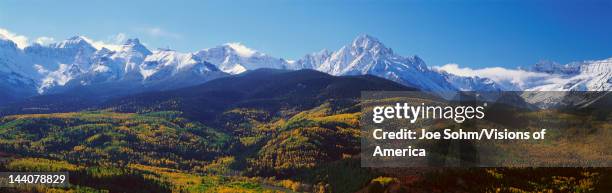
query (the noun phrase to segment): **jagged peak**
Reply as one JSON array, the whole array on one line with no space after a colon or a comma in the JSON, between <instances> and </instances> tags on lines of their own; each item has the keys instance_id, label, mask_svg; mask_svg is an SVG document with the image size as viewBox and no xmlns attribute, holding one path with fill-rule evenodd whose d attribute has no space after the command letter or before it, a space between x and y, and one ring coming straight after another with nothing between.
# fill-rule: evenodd
<instances>
[{"instance_id":1,"label":"jagged peak","mask_svg":"<svg viewBox=\"0 0 612 193\"><path fill-rule=\"evenodd\" d=\"M578 73L579 69L580 69L581 63L575 63L577 62L566 64L560 64L560 63L548 60L541 60L535 64L531 66L530 70L532 71L545 73L554 74L574 74Z\"/></svg>"},{"instance_id":2,"label":"jagged peak","mask_svg":"<svg viewBox=\"0 0 612 193\"><path fill-rule=\"evenodd\" d=\"M130 38L125 41L121 47L121 50L127 52L139 52L145 55L149 55L153 53L152 52L142 44L138 38Z\"/></svg>"},{"instance_id":3,"label":"jagged peak","mask_svg":"<svg viewBox=\"0 0 612 193\"><path fill-rule=\"evenodd\" d=\"M392 50L391 49L386 47L379 39L367 34L363 34L358 36L352 41L351 45L351 49L359 52L363 51L374 52L381 54L391 54Z\"/></svg>"},{"instance_id":4,"label":"jagged peak","mask_svg":"<svg viewBox=\"0 0 612 193\"><path fill-rule=\"evenodd\" d=\"M87 47L93 49L95 49L91 44L86 37L82 36L73 36L61 42L51 44L50 47L57 48L68 48L83 47Z\"/></svg>"}]
</instances>

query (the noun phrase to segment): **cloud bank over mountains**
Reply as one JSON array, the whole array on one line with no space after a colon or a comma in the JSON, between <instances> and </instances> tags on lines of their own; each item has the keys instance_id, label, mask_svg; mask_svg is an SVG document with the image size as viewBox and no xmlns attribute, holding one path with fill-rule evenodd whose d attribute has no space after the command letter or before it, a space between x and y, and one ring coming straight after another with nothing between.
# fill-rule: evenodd
<instances>
[{"instance_id":1,"label":"cloud bank over mountains","mask_svg":"<svg viewBox=\"0 0 612 193\"><path fill-rule=\"evenodd\" d=\"M528 82L532 81L543 80L541 81L553 80L561 77L561 75L544 73L540 72L536 72L520 69L510 69L499 67L489 67L477 69L473 69L468 67L461 67L457 64L447 64L442 66L434 66L433 69L447 72L458 76L467 77L477 77L488 78L500 84L510 86L505 88L505 90L524 90L529 88Z\"/></svg>"}]
</instances>

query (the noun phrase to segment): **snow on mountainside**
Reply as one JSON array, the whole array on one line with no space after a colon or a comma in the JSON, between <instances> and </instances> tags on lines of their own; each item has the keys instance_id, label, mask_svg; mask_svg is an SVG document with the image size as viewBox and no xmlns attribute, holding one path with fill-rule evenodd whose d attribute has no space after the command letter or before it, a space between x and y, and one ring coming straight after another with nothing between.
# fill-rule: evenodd
<instances>
[{"instance_id":1,"label":"snow on mountainside","mask_svg":"<svg viewBox=\"0 0 612 193\"><path fill-rule=\"evenodd\" d=\"M97 50L81 36L75 36L63 41L45 46L37 44L24 48L24 51L27 57L32 60L30 62L35 66L37 71L45 71L50 72L59 69L62 64L69 65L76 65L82 69L87 69L91 64L89 59ZM46 75L43 73L39 73L39 75Z\"/></svg>"},{"instance_id":2,"label":"snow on mountainside","mask_svg":"<svg viewBox=\"0 0 612 193\"><path fill-rule=\"evenodd\" d=\"M447 82L448 82L460 91L504 91L503 87L491 79L487 78L475 77L467 77L459 76L445 72L446 71L439 71L445 78Z\"/></svg>"},{"instance_id":3,"label":"snow on mountainside","mask_svg":"<svg viewBox=\"0 0 612 193\"><path fill-rule=\"evenodd\" d=\"M196 57L214 64L222 71L231 74L238 74L248 70L263 68L288 69L289 62L283 59L275 58L248 48L241 44L237 43L229 43L224 45L213 48L205 49L195 53Z\"/></svg>"},{"instance_id":4,"label":"snow on mountainside","mask_svg":"<svg viewBox=\"0 0 612 193\"><path fill-rule=\"evenodd\" d=\"M600 99L605 98L606 93L591 93L571 92L574 91L612 91L612 57L608 59L578 62L574 62L564 65L552 62L541 62L533 65L528 71L519 69L515 70L496 68L476 69L459 68L455 65L446 65L437 69L442 72L447 71L453 72L455 76L461 76L469 78L479 78L484 77L495 79L497 84L504 88L501 90L526 91L520 95L529 103L544 108L579 104L584 105L588 105L593 103ZM569 92L538 92L540 91L571 91ZM472 88L476 90L480 91L484 89ZM603 95L601 96L589 96L591 95ZM461 81L450 81L458 83Z\"/></svg>"},{"instance_id":5,"label":"snow on mountainside","mask_svg":"<svg viewBox=\"0 0 612 193\"><path fill-rule=\"evenodd\" d=\"M559 76L559 78L553 79L554 81L548 84L538 85L526 90L537 91L612 91L612 58L607 59L591 61L577 62L561 66L564 67L570 67L572 70L568 72L567 70L555 71L552 73Z\"/></svg>"},{"instance_id":6,"label":"snow on mountainside","mask_svg":"<svg viewBox=\"0 0 612 193\"><path fill-rule=\"evenodd\" d=\"M577 62L573 62L568 64L560 64L552 62L543 62L535 64L531 67L526 69L507 69L498 67L494 67L479 69L461 68L454 64L448 64L441 67L436 67L436 70L463 77L480 78L487 78L492 80L504 90L517 91L612 91L612 58L607 59Z\"/></svg>"},{"instance_id":7,"label":"snow on mountainside","mask_svg":"<svg viewBox=\"0 0 612 193\"><path fill-rule=\"evenodd\" d=\"M369 74L389 79L410 86L415 86L424 90L438 92L454 91L458 89L446 81L445 77L439 73L428 68L423 60L416 56L406 57L395 54L392 49L388 48L377 39L367 35L362 35L358 37L349 45L344 46L337 51L331 53L324 51L306 56L304 59L298 61L294 66L305 68L311 68L334 75L350 75Z\"/></svg>"},{"instance_id":8,"label":"snow on mountainside","mask_svg":"<svg viewBox=\"0 0 612 193\"><path fill-rule=\"evenodd\" d=\"M30 45L20 50L12 41L5 39L0 39L0 72L19 75L21 79L27 79L26 83L30 84L39 93L54 93L66 91L72 88L102 84L120 83L133 87L170 89L174 87L168 85L179 87L189 86L227 75L214 66L191 53L183 53L167 50L150 51L136 39L129 39L114 52L106 48L96 49L86 37L75 36L66 40L46 46L38 44Z\"/></svg>"},{"instance_id":9,"label":"snow on mountainside","mask_svg":"<svg viewBox=\"0 0 612 193\"><path fill-rule=\"evenodd\" d=\"M290 69L315 69L318 67L331 57L332 53L326 49L321 50L321 51L305 55L303 58L290 64Z\"/></svg>"},{"instance_id":10,"label":"snow on mountainside","mask_svg":"<svg viewBox=\"0 0 612 193\"><path fill-rule=\"evenodd\" d=\"M301 59L294 61L278 58L256 51L238 43L231 43L190 53L184 53L166 49L150 50L137 39L128 39L123 45L114 45L112 50L93 45L92 41L85 37L75 36L63 41L47 45L34 44L21 48L9 39L0 37L0 79L3 83L0 87L7 91L0 99L23 98L37 94L57 93L80 87L96 87L102 92L106 86L116 88L109 94L120 94L126 92L179 88L202 83L216 78L261 68L290 69L313 69L333 75L355 75L368 74L381 77L423 90L441 93L451 91L487 91L520 90L543 91L547 90L564 91L612 91L612 58L606 60L577 62L563 65L552 62L541 62L527 69L508 69L497 67L478 69L460 68L456 65L446 65L442 67L428 67L422 59L416 56L407 57L399 55L375 38L367 35L360 35L350 43L335 51L324 50L306 55ZM10 95L6 93L19 93L19 95Z\"/></svg>"},{"instance_id":11,"label":"snow on mountainside","mask_svg":"<svg viewBox=\"0 0 612 193\"><path fill-rule=\"evenodd\" d=\"M19 63L21 63L21 60L24 60L23 52L19 49L15 43L9 40L1 39L0 37L0 72L5 73L23 73L23 68L22 70L18 64Z\"/></svg>"},{"instance_id":12,"label":"snow on mountainside","mask_svg":"<svg viewBox=\"0 0 612 193\"><path fill-rule=\"evenodd\" d=\"M36 85L37 85L33 79L23 76L26 72L26 67L18 65L28 60L21 49L19 49L15 43L7 39L5 39L0 36L0 105L15 101L27 97L32 96L36 94Z\"/></svg>"},{"instance_id":13,"label":"snow on mountainside","mask_svg":"<svg viewBox=\"0 0 612 193\"><path fill-rule=\"evenodd\" d=\"M534 64L530 69L530 71L537 72L539 72L551 74L572 75L574 75L578 73L580 69L580 63L576 62L563 65L560 64L552 61L541 61L541 62Z\"/></svg>"},{"instance_id":14,"label":"snow on mountainside","mask_svg":"<svg viewBox=\"0 0 612 193\"><path fill-rule=\"evenodd\" d=\"M536 86L526 90L531 91L612 91L612 58L607 59L592 61L576 62L564 65L555 64L551 69L557 69L550 72L556 78L551 78L550 83ZM538 105L540 107L551 107L558 106L562 104L581 104L587 106L606 96L606 94L598 94L601 96L586 96L583 94L571 92L526 92L521 95L527 102ZM570 70L565 70L569 68Z\"/></svg>"},{"instance_id":15,"label":"snow on mountainside","mask_svg":"<svg viewBox=\"0 0 612 193\"><path fill-rule=\"evenodd\" d=\"M221 77L226 75L225 73L220 71L216 66L199 58L192 53L182 53L172 50L158 50L146 58L139 68L144 80L145 85L150 86L159 87L167 89L189 86L202 83L206 81Z\"/></svg>"},{"instance_id":16,"label":"snow on mountainside","mask_svg":"<svg viewBox=\"0 0 612 193\"><path fill-rule=\"evenodd\" d=\"M128 88L144 90L160 90L184 87L199 84L209 80L221 77L226 75L215 66L194 56L192 53L181 53L173 50L163 49L152 51L148 50L138 39L129 39L116 51L112 51L103 48L95 53L91 60L92 65L90 69L68 83L66 87L75 87L100 84L121 84Z\"/></svg>"},{"instance_id":17,"label":"snow on mountainside","mask_svg":"<svg viewBox=\"0 0 612 193\"><path fill-rule=\"evenodd\" d=\"M91 58L97 50L81 36L75 36L66 40L46 46L35 44L24 48L24 53L29 60L18 65L29 67L28 71L25 75L38 82L38 92L42 93L54 87L63 86L67 83L81 74L91 66L90 58Z\"/></svg>"}]
</instances>

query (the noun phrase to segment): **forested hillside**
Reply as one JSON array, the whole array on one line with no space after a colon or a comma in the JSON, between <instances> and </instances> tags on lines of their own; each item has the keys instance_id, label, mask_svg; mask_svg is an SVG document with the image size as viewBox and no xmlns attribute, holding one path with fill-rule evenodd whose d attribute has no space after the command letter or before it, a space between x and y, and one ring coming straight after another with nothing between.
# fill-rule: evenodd
<instances>
[{"instance_id":1,"label":"forested hillside","mask_svg":"<svg viewBox=\"0 0 612 193\"><path fill-rule=\"evenodd\" d=\"M298 71L260 70L233 77L222 78L194 87L170 91L147 93L116 99L100 105L75 112L13 115L0 117L0 170L5 171L69 171L71 186L64 188L37 187L16 189L0 189L5 192L291 192L532 192L599 192L610 188L610 170L606 168L480 168L472 169L392 168L374 169L362 168L360 162L360 92L367 90L416 90L382 79L369 76L336 77L313 71ZM590 117L570 116L577 121Z\"/></svg>"}]
</instances>

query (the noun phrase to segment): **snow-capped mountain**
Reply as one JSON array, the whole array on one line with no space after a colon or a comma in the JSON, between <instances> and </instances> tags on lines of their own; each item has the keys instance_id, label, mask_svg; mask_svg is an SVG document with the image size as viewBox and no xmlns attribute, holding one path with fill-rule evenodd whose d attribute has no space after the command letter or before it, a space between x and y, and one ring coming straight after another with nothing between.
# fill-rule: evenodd
<instances>
[{"instance_id":1,"label":"snow-capped mountain","mask_svg":"<svg viewBox=\"0 0 612 193\"><path fill-rule=\"evenodd\" d=\"M104 48L95 52L90 59L91 67L73 78L64 86L63 91L67 88L100 84L120 84L134 92L149 90L160 90L184 87L199 84L209 80L221 77L227 74L222 72L215 66L207 62L202 60L191 53L183 53L167 49L160 49L151 51L141 44L138 39L129 39L116 51L111 51Z\"/></svg>"},{"instance_id":2,"label":"snow-capped mountain","mask_svg":"<svg viewBox=\"0 0 612 193\"><path fill-rule=\"evenodd\" d=\"M88 69L91 64L89 59L97 50L81 36L75 36L66 40L46 46L35 44L24 48L23 50L29 61L24 61L26 64L19 64L33 69L28 70L34 70L39 73L27 73L33 78L44 77L54 71L59 70L62 65L67 66L74 65L81 69ZM74 67L70 68L74 70ZM59 83L62 80L58 80Z\"/></svg>"},{"instance_id":3,"label":"snow-capped mountain","mask_svg":"<svg viewBox=\"0 0 612 193\"><path fill-rule=\"evenodd\" d=\"M550 61L542 61L533 65L530 69L530 71L537 72L539 72L551 74L570 75L574 75L578 73L580 69L580 63L576 62L571 63L563 65L556 62Z\"/></svg>"},{"instance_id":4,"label":"snow-capped mountain","mask_svg":"<svg viewBox=\"0 0 612 193\"><path fill-rule=\"evenodd\" d=\"M222 71L231 74L238 74L250 70L264 68L287 69L289 65L289 62L283 59L275 58L251 49L239 43L229 43L224 45L199 51L193 54L198 58L204 61L207 61L214 64Z\"/></svg>"},{"instance_id":5,"label":"snow-capped mountain","mask_svg":"<svg viewBox=\"0 0 612 193\"><path fill-rule=\"evenodd\" d=\"M483 78L493 80L501 90L512 91L608 91L612 90L612 58L578 62L573 62L566 64L561 64L553 62L543 62L537 63L527 68L508 69L499 67L495 67L479 69L458 68L456 64L451 64L436 68L437 71L462 77L477 78ZM456 86L457 81L451 81Z\"/></svg>"},{"instance_id":6,"label":"snow-capped mountain","mask_svg":"<svg viewBox=\"0 0 612 193\"><path fill-rule=\"evenodd\" d=\"M141 74L147 87L157 87L167 89L189 86L199 84L209 80L215 79L221 77L226 76L226 73L222 72L214 65L198 57L193 53L181 53L173 50L169 50L158 50L149 56L145 58L144 62L139 67Z\"/></svg>"},{"instance_id":7,"label":"snow-capped mountain","mask_svg":"<svg viewBox=\"0 0 612 193\"><path fill-rule=\"evenodd\" d=\"M573 91L612 91L612 58L602 60L578 62L562 65L556 63L548 66L542 71L541 64L533 65L537 71L548 73L554 77L549 79L549 83L536 86L528 89L528 91L571 91L569 92L526 92L521 95L528 102L544 108L566 105L572 105L587 106L598 101L600 99L607 99L608 92L600 93L594 93L572 92Z\"/></svg>"},{"instance_id":8,"label":"snow-capped mountain","mask_svg":"<svg viewBox=\"0 0 612 193\"><path fill-rule=\"evenodd\" d=\"M7 99L23 98L37 94L57 93L80 87L95 86L105 86L122 87L126 93L107 93L111 94L124 94L148 90L169 89L188 86L202 83L206 81L227 75L215 66L192 53L182 53L171 50L161 50L151 51L140 43L139 39L129 39L115 51L104 48L96 49L86 37L76 36L63 41L47 45L34 44L20 49L11 41L7 39L0 39L0 77L3 83L2 87L10 93L20 93L19 95L2 97Z\"/></svg>"},{"instance_id":9,"label":"snow-capped mountain","mask_svg":"<svg viewBox=\"0 0 612 193\"><path fill-rule=\"evenodd\" d=\"M335 75L354 75L369 74L389 79L403 84L420 88L427 91L442 92L458 90L448 82L443 75L430 69L419 56L405 57L394 53L392 49L388 48L377 39L368 35L362 35L358 37L349 45L344 46L337 51L331 53L325 50L314 54L307 55L302 59L293 64L294 68L309 68Z\"/></svg>"},{"instance_id":10,"label":"snow-capped mountain","mask_svg":"<svg viewBox=\"0 0 612 193\"><path fill-rule=\"evenodd\" d=\"M216 78L261 68L290 69L313 69L333 75L356 75L369 74L392 80L405 85L439 93L458 91L498 91L511 90L544 91L612 91L612 58L603 60L578 62L563 65L552 62L540 62L527 69L507 69L496 67L492 68L493 73L460 74L440 68L428 67L422 59L417 56L401 56L375 38L367 35L361 35L348 44L335 51L324 50L307 55L295 61L278 58L256 51L238 43L231 43L190 53L184 53L167 49L150 50L137 39L130 39L112 49L94 47L92 41L85 37L75 36L63 41L47 45L33 44L22 49L10 40L0 37L0 88L7 91L2 93L0 97L4 102L39 94L58 93L81 87L89 87L102 92L108 88L109 95L178 88L202 83ZM495 73L500 70L519 76L513 77L504 73Z\"/></svg>"},{"instance_id":11,"label":"snow-capped mountain","mask_svg":"<svg viewBox=\"0 0 612 193\"><path fill-rule=\"evenodd\" d=\"M46 46L35 44L28 46L23 49L26 59L17 64L25 68L23 75L30 78L36 82L38 86L37 91L41 93L53 88L63 86L76 77L80 75L91 67L91 58L97 50L84 38L80 36L75 36L66 40Z\"/></svg>"},{"instance_id":12,"label":"snow-capped mountain","mask_svg":"<svg viewBox=\"0 0 612 193\"><path fill-rule=\"evenodd\" d=\"M32 96L36 94L36 83L33 79L23 76L26 70L23 66L19 65L21 63L27 58L21 49L19 49L15 43L9 40L0 38L0 104L3 104L11 102L27 97Z\"/></svg>"},{"instance_id":13,"label":"snow-capped mountain","mask_svg":"<svg viewBox=\"0 0 612 193\"><path fill-rule=\"evenodd\" d=\"M482 78L493 80L494 83L484 88L466 86L467 90L485 91L489 88L499 87L503 91L523 91L521 97L527 102L542 108L561 107L564 105L581 105L583 106L595 103L599 99L606 98L607 92L601 93L586 93L581 91L612 91L612 58L607 59L577 62L565 64L561 64L549 61L537 63L526 69L506 69L497 67L484 69L458 69L455 64L436 69L441 72L456 77L480 79ZM466 79L448 80L455 86L461 89L462 85ZM490 81L483 81L467 82L469 83L482 84ZM542 91L569 91L567 92L540 92ZM455 74L445 72L444 69L455 72Z\"/></svg>"},{"instance_id":14,"label":"snow-capped mountain","mask_svg":"<svg viewBox=\"0 0 612 193\"><path fill-rule=\"evenodd\" d=\"M612 58L607 58L609 59L569 63L571 64L562 65L556 64L551 67L552 71L545 71L555 76L549 84L538 85L526 90L535 91L612 91ZM536 64L536 69L540 71L540 65Z\"/></svg>"},{"instance_id":15,"label":"snow-capped mountain","mask_svg":"<svg viewBox=\"0 0 612 193\"><path fill-rule=\"evenodd\" d=\"M442 71L438 71L445 79L445 80L460 91L484 91L488 92L495 91L504 91L503 87L491 79L487 78L477 77L469 77L459 76Z\"/></svg>"},{"instance_id":16,"label":"snow-capped mountain","mask_svg":"<svg viewBox=\"0 0 612 193\"><path fill-rule=\"evenodd\" d=\"M15 43L7 39L1 39L0 37L0 72L10 73L12 72L16 72L23 73L21 66L17 65L25 58L23 52L19 49Z\"/></svg>"},{"instance_id":17,"label":"snow-capped mountain","mask_svg":"<svg viewBox=\"0 0 612 193\"><path fill-rule=\"evenodd\" d=\"M325 49L321 50L321 51L305 55L303 58L290 64L290 68L293 69L317 69L318 67L329 59L333 53Z\"/></svg>"}]
</instances>

